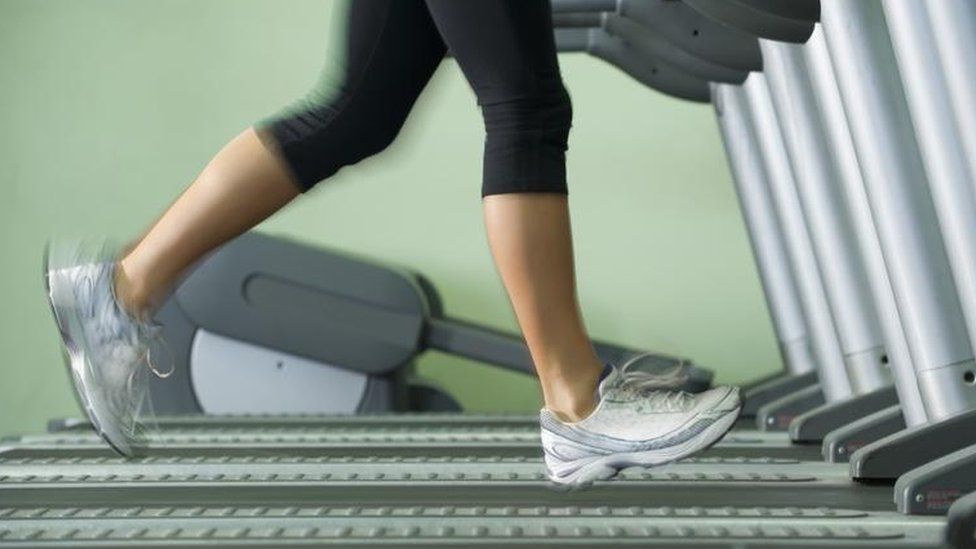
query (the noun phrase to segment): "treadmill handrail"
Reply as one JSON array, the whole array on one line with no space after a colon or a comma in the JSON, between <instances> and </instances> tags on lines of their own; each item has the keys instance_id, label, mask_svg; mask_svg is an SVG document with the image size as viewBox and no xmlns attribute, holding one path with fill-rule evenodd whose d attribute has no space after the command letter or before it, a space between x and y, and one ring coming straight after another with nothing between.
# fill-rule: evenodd
<instances>
[{"instance_id":1,"label":"treadmill handrail","mask_svg":"<svg viewBox=\"0 0 976 549\"><path fill-rule=\"evenodd\" d=\"M654 32L632 19L614 14L603 14L602 28L609 34L621 39L637 53L652 58L656 57L666 61L694 76L710 81L737 84L743 83L750 72L711 62L685 50L668 39Z\"/></svg>"},{"instance_id":2,"label":"treadmill handrail","mask_svg":"<svg viewBox=\"0 0 976 549\"><path fill-rule=\"evenodd\" d=\"M791 43L805 43L813 33L815 23L787 17L771 12L760 9L756 4L748 5L727 0L682 0L687 4L706 16L728 25L764 38Z\"/></svg>"},{"instance_id":3,"label":"treadmill handrail","mask_svg":"<svg viewBox=\"0 0 976 549\"><path fill-rule=\"evenodd\" d=\"M624 41L612 36L602 29L590 29L589 36L588 53L616 67L646 86L676 98L702 103L707 103L711 101L709 84L706 80L692 76L683 70L662 60L638 54L633 48L628 47Z\"/></svg>"}]
</instances>

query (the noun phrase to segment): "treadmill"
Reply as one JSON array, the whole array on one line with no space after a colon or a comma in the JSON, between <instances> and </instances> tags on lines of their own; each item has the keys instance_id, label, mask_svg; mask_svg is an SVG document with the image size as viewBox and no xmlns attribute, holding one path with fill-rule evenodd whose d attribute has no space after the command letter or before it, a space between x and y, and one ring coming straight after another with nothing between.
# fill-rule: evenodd
<instances>
[{"instance_id":1,"label":"treadmill","mask_svg":"<svg viewBox=\"0 0 976 549\"><path fill-rule=\"evenodd\" d=\"M585 31L589 42L586 48L591 51L600 51L603 58L615 61L626 67L637 67L635 60L624 55L629 52L623 44L621 37L615 37L609 33L622 29L618 34L633 41L637 41L633 31L620 21L624 16L609 17L603 14L598 20L601 28L597 30L591 29ZM720 444L714 451L715 455L724 456L752 457L764 455L778 457L800 457L811 458L819 456L819 449L811 447L799 448L790 446L783 441L772 440L773 444L761 444L770 440L738 439L734 435L724 444ZM534 452L535 434L530 432L520 441L508 441L501 446L497 445L484 451L511 453ZM717 72L721 77L737 83L745 80L745 75L737 75L730 68ZM698 36L702 35L701 29L708 29L705 21L692 21L699 32ZM702 67L695 66L697 71L709 71L707 64ZM647 50L644 55L649 57L654 54L652 50ZM707 83L702 82L698 88L707 89ZM560 37L560 42L565 43L567 39L565 35ZM578 26L582 18L576 18L574 26ZM679 70L673 70L665 74L679 74ZM692 78L684 77L684 82L694 82ZM740 49L748 50L748 43ZM671 50L658 47L662 52ZM578 40L568 40L572 43L579 43ZM743 43L741 36L735 38ZM703 36L712 36L710 31ZM728 47L723 51L731 51ZM690 87L685 87L686 93ZM713 46L714 50L721 49ZM173 437L172 442L178 441ZM687 20L689 14L684 15ZM727 142L734 141L728 138ZM215 438L212 442L218 442Z\"/></svg>"},{"instance_id":2,"label":"treadmill","mask_svg":"<svg viewBox=\"0 0 976 549\"><path fill-rule=\"evenodd\" d=\"M255 315L240 314L239 310L225 307L223 311L213 305L219 298L211 297L209 304L199 298L206 296L214 296L228 288L244 287L244 280L249 284L254 284L254 273L267 266L255 266L266 262L255 258L275 258L275 263L301 265L293 271L302 272L339 272L338 278L361 280L363 275L352 276L345 274L342 269L330 268L324 264L325 257L314 259L324 263L313 268L312 249L302 250L289 243L281 243L273 242L266 238L247 235L242 243L233 243L230 253L223 249L207 262L198 272L194 273L171 302L186 303L193 307L210 307L214 311L194 311L184 312L177 317L179 321L167 323L181 329L183 325L195 325L220 326L221 323L228 324L223 318L233 318L236 323L249 322L255 324L245 329L229 326L220 328L226 330L236 330L238 339L252 339L261 334L272 339L278 335L267 327L273 322L260 323L251 318ZM621 16L610 17L603 15L596 19L585 19L581 17L570 18L572 27L596 24L601 26L606 30L587 29L583 31L593 45L587 46L590 51L598 51L604 57L630 67L635 67L642 59L632 55L622 55L621 39L609 34L619 28L621 36L633 39L640 34L633 28L639 24ZM732 68L725 68L707 61L699 61L691 64L693 70L703 75L710 75L731 82L741 83L746 77L748 73ZM178 356L190 356L192 359L180 360L181 365L185 363L192 364L197 355L202 355L206 353L187 352L186 349L198 344L195 340L192 346L187 342L194 338L209 337L203 328L186 337L180 337L178 333L176 339L180 342ZM734 34L735 48L720 48L718 43L710 47L715 51L732 52L740 50L758 54L758 48L753 38L740 34ZM645 58L652 58L655 51L661 51L681 62L686 62L694 57L687 53L676 55L677 46L665 44L653 44L644 53ZM494 350L486 344L481 347L491 350L480 351L475 357L491 362L499 362L499 355L504 356L505 348L496 342ZM440 342L441 348L446 348L446 341L459 339L457 335L437 336L436 329L442 329L443 322L431 322L433 329L428 338L436 344ZM317 308L326 309L326 305L304 298L290 300L287 311L301 311L311 304ZM699 78L684 77L684 82L695 84L694 95L701 100L708 98L707 83ZM760 447L750 452L744 447L752 443L766 440L752 433L749 438L738 444L728 446L742 449L747 454L765 455ZM677 15L686 20L697 17L698 21L692 21L697 28L706 29L709 22L691 12L682 12ZM559 37L562 49L573 48L579 41L570 34L563 33ZM529 369L528 355L519 343L518 354L518 362L522 368ZM794 455L796 451L783 444L778 444L779 447L771 449L771 453L784 452ZM324 287L328 286L330 291L338 292L334 288L341 284L330 280L318 283ZM761 60L746 60L739 63L751 66L761 66ZM808 457L815 457L819 454L816 449L808 448L803 450ZM222 295L218 300L230 302L237 300L237 294L231 296ZM524 424L534 429L536 421L535 417L527 417ZM430 284L421 284L421 288L426 288L428 295L435 295ZM224 391L244 395L247 399L251 393L243 390L229 391ZM216 375L214 383L210 384L198 383L202 385L217 386L222 375ZM468 345L467 350L461 353L471 357L474 345ZM678 80L683 76L677 69L669 73L675 76L674 80ZM371 323L369 337L379 339L384 338L373 333ZM173 423L185 425L182 418L173 418ZM305 325L314 323L302 319L295 323ZM160 387L172 386L168 381L156 384ZM192 392L180 389L176 394L185 395ZM164 394L159 398L153 398L157 402L166 399L168 395ZM513 345L512 337L501 344ZM353 289L342 288L342 292L354 293ZM442 317L442 313L436 312L431 315L438 318ZM187 406L176 403L175 408L181 409ZM439 304L439 299L429 299L431 303ZM209 354L219 357L229 352ZM206 391L195 389L193 393L200 394ZM222 256L228 253L232 254L229 260ZM211 268L211 264L219 261L219 266ZM254 411L254 404L250 404L248 411ZM725 34L718 35L724 40L728 39ZM781 439L773 439L776 443L783 443ZM160 425L168 424L165 417ZM266 345L270 346L270 341L261 341ZM616 350L617 356L622 355L622 351ZM709 31L705 36L711 36L713 32ZM211 410L217 406L205 406ZM245 295L245 291L241 290L239 295ZM475 335L467 334L470 340ZM343 343L358 343L344 340ZM353 360L360 358L352 354ZM645 17L655 15L644 13ZM719 31L720 26L712 25ZM561 21L557 14L557 24ZM686 91L691 90L691 86L687 86ZM308 384L315 388L318 384ZM183 320L191 317L193 321ZM216 358L210 362L219 362ZM456 344L454 349L461 348ZM573 16L578 14L563 14Z\"/></svg>"},{"instance_id":3,"label":"treadmill","mask_svg":"<svg viewBox=\"0 0 976 549\"><path fill-rule=\"evenodd\" d=\"M563 50L581 48L627 69L639 76L646 73L636 72L645 58L655 60L656 79L649 81L658 89L669 91L681 88L682 96L692 96L702 100L710 98L707 82L698 77L685 73L679 68L667 63L663 56L688 65L701 76L709 76L731 83L742 83L749 73L732 68L723 68L710 61L688 63L691 54L676 55L677 46L666 41L664 45L644 39L645 49L631 51L624 41L637 42L645 35L650 35L640 24L629 18L627 10L622 8L619 15L597 14L596 18L585 18L577 14L561 14L562 18L570 21L571 30L557 30L557 37ZM748 60L750 52L758 54L758 46L754 37L725 30L691 11L672 11L665 13L640 12L644 18L660 20L666 16L696 29L694 47L704 51L724 52L726 58L730 57L729 52L741 51L746 52L740 65L761 66L761 61ZM812 447L797 448L789 445L785 438L765 438L753 433L746 436L733 435L715 451L722 455L745 456L760 456L765 455L815 458L819 457L819 449ZM764 233L752 239L757 242L769 241L777 236L776 224L766 222ZM771 276L786 270L788 266L759 262ZM745 212L747 219L770 215L767 207ZM786 311L782 318L799 318L795 307ZM527 417L525 424L534 432L536 420ZM194 292L199 296L212 294L212 290L204 288ZM237 282L218 279L218 285L235 286ZM790 300L789 286L772 295L784 294ZM251 257L261 254L249 249L244 255ZM710 40L712 45L702 46L701 40ZM248 275L234 275L247 280ZM534 433L529 433L530 440L534 441ZM660 57L655 57L655 52L663 52ZM560 24L560 14L555 23ZM675 25L664 25L671 29Z\"/></svg>"},{"instance_id":4,"label":"treadmill","mask_svg":"<svg viewBox=\"0 0 976 549\"><path fill-rule=\"evenodd\" d=\"M394 509L405 514L417 512L414 502L454 502L453 497L475 498L487 507L464 510L476 516L520 517L523 504L548 501L547 495L537 493L534 482L540 474L497 460L504 465L495 469L479 462L476 473L452 469L455 462L437 461L433 471L421 471L411 462L410 471L393 475L388 468L369 469L370 458L354 463L344 472L328 467L290 467L273 461L261 470L253 455L238 468L231 458L215 458L211 469L201 468L199 458L167 468L166 463L77 463L72 470L70 464L46 463L23 463L14 481L0 484L0 490L13 497L73 504L127 501L126 496L150 497L162 503L191 501L220 515L214 501L285 508L284 517L312 517L315 510L302 503L312 498L342 506L348 493L356 492L357 503L386 506L379 516L390 517ZM685 505L733 506L731 494L758 496L761 500L789 505L788 501L809 503L812 497L835 497L841 502L866 506L868 511L823 510L819 521L803 510L790 511L736 507L681 511L695 518L685 521L676 512L657 521L653 512L634 531L618 523L598 532L610 534L615 527L621 540L646 544L655 541L668 545L720 543L741 546L744 536L750 545L852 546L856 544L884 546L931 544L931 534L942 530L943 519L898 516L885 509L893 503L882 504L885 488L837 483L834 489L822 486L812 491L800 478L779 477L780 490L762 490L759 485L770 480L754 473L722 469L725 465L700 463L680 464L667 468L627 472L619 479L573 495L556 494L560 502L581 503L569 513L576 517L592 501L613 501L615 506L640 501L628 509L631 515L643 515L642 504ZM503 533L485 521L482 526L472 526L483 536L498 540ZM604 525L622 514L622 508L596 508L595 514L603 513ZM395 525L395 534L428 535L422 527ZM92 531L112 523L103 518L90 525L76 521L68 526ZM565 536L555 524L541 533L561 541ZM34 490L31 481L52 482L47 490ZM668 524L688 528L682 533L662 530ZM963 412L955 416L957 429L965 425ZM583 536L596 534L593 525L579 531ZM769 528L780 529L780 534L768 538ZM543 506L545 515L551 518L553 506ZM313 528L296 519L296 528ZM929 464L942 471L946 462ZM197 519L215 532L219 527ZM914 471L903 478L925 476ZM954 464L962 457L946 455ZM378 503L387 494L393 498Z\"/></svg>"}]
</instances>

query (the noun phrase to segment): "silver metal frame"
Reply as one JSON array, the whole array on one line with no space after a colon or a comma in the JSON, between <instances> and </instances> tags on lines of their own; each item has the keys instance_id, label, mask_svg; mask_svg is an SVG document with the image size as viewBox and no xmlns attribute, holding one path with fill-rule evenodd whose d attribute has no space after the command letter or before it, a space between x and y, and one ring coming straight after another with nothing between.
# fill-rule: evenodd
<instances>
[{"instance_id":1,"label":"silver metal frame","mask_svg":"<svg viewBox=\"0 0 976 549\"><path fill-rule=\"evenodd\" d=\"M939 0L934 2L921 2L927 11L933 28L938 30L934 37L953 108L955 120L964 148L968 153L967 158L971 184L976 185L976 88L973 84L976 80L976 33L976 5L970 0Z\"/></svg>"},{"instance_id":2,"label":"silver metal frame","mask_svg":"<svg viewBox=\"0 0 976 549\"><path fill-rule=\"evenodd\" d=\"M822 0L822 17L826 39L834 66L883 254L916 371L921 395L930 419L936 420L966 409L972 405L960 387L963 374L973 367L973 357L935 214L935 210L925 182L926 178L889 38L881 4L876 0Z\"/></svg>"},{"instance_id":3,"label":"silver metal frame","mask_svg":"<svg viewBox=\"0 0 976 549\"><path fill-rule=\"evenodd\" d=\"M824 393L828 401L836 401L852 396L852 388L842 365L843 357L836 329L827 304L827 300L797 195L792 171L785 148L780 124L773 107L765 77L759 73L752 73L742 87L746 100L744 107L753 121L770 185L771 194L783 232L792 273L798 289L801 304L808 329Z\"/></svg>"},{"instance_id":4,"label":"silver metal frame","mask_svg":"<svg viewBox=\"0 0 976 549\"><path fill-rule=\"evenodd\" d=\"M880 327L864 267L842 191L835 183L837 171L826 137L803 54L804 46L761 40L766 78L769 85L771 97L783 130L784 143L793 169L797 193L830 310L836 326L849 379L855 392L862 395L890 384Z\"/></svg>"},{"instance_id":5,"label":"silver metal frame","mask_svg":"<svg viewBox=\"0 0 976 549\"><path fill-rule=\"evenodd\" d=\"M769 185L755 132L735 96L739 87L725 84L712 84L713 102L736 189L738 199L772 321L786 370L793 374L803 374L814 370L815 366L795 282L792 276L782 232L769 191Z\"/></svg>"},{"instance_id":6,"label":"silver metal frame","mask_svg":"<svg viewBox=\"0 0 976 549\"><path fill-rule=\"evenodd\" d=\"M881 251L879 239L871 213L852 139L822 27L818 26L803 50L814 96L821 116L826 139L837 167L837 183L843 190L857 242L869 281L869 286L880 321L891 372L907 425L918 425L926 422L927 418L920 394L910 353L898 312L894 295Z\"/></svg>"},{"instance_id":7,"label":"silver metal frame","mask_svg":"<svg viewBox=\"0 0 976 549\"><path fill-rule=\"evenodd\" d=\"M885 0L883 5L910 112L943 239L970 341L976 341L976 187L970 177L966 157L955 121L946 75L940 63L932 63L938 56L935 39L936 32L927 13L924 0ZM944 390L958 400L957 406L968 402L969 407L976 407L976 374L968 381L947 379L950 385Z\"/></svg>"}]
</instances>

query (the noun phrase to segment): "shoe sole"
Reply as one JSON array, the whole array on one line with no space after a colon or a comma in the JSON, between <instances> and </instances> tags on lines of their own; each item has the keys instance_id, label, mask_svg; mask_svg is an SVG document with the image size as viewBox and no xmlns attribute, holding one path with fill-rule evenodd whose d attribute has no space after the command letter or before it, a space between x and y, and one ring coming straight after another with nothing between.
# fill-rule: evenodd
<instances>
[{"instance_id":1,"label":"shoe sole","mask_svg":"<svg viewBox=\"0 0 976 549\"><path fill-rule=\"evenodd\" d=\"M76 399L90 421L94 430L115 452L124 457L133 457L135 452L125 450L107 434L94 410L91 400L82 388L84 384L78 377L77 371L79 367L83 369L89 364L83 346L73 334L81 334L81 321L77 313L77 305L73 291L62 282L59 277L51 277L52 259L55 252L50 243L45 246L43 265L43 278L48 301L62 340L63 347L67 355L66 367L72 382ZM58 264L55 268L62 267Z\"/></svg>"},{"instance_id":2,"label":"shoe sole","mask_svg":"<svg viewBox=\"0 0 976 549\"><path fill-rule=\"evenodd\" d=\"M742 401L737 391L731 390L715 408L725 405L730 398L735 398L736 407L727 412L696 436L680 444L670 447L638 452L613 454L594 459L580 467L570 475L560 478L550 476L550 480L563 488L578 488L597 481L610 479L623 469L640 466L644 467L661 466L685 458L709 448L721 440L734 425L741 411Z\"/></svg>"}]
</instances>

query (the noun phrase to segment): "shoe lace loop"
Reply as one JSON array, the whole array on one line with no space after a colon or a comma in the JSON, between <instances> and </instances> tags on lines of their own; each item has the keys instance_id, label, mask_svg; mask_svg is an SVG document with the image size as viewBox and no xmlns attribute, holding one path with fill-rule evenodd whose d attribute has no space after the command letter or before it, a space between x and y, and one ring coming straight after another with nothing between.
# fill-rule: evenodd
<instances>
[{"instance_id":1,"label":"shoe lace loop","mask_svg":"<svg viewBox=\"0 0 976 549\"><path fill-rule=\"evenodd\" d=\"M171 376L174 372L176 368L172 353L169 348L162 335L162 328L159 326L149 326L147 330L147 340L146 363L151 372L157 377L161 379L165 379ZM159 363L156 357L160 351L165 351L165 358L161 361L169 363L168 369L164 370L157 367ZM154 354L153 352L154 348L158 351Z\"/></svg>"},{"instance_id":2,"label":"shoe lace loop","mask_svg":"<svg viewBox=\"0 0 976 549\"><path fill-rule=\"evenodd\" d=\"M144 346L145 350L143 356L150 371L158 378L165 379L171 376L175 370L175 362L171 351L163 338L162 327L147 320L131 314L124 310L115 294L113 281L115 264L112 269L106 269L102 275L109 278L107 284L111 287L110 300L105 306L115 307L119 314L115 315L105 315L105 318L114 320L96 324L96 330L100 330L99 337L127 340L132 346ZM157 366L161 363L156 356L163 350L165 357L162 362L169 362L168 369L162 369ZM135 326L135 330L128 326L122 319L126 319Z\"/></svg>"},{"instance_id":3,"label":"shoe lace loop","mask_svg":"<svg viewBox=\"0 0 976 549\"><path fill-rule=\"evenodd\" d=\"M687 380L684 360L680 361L672 367L665 370L655 371L648 371L639 367L640 360L652 356L644 352L629 359L619 368L620 372L615 385L625 387L641 392L677 387Z\"/></svg>"},{"instance_id":4,"label":"shoe lace loop","mask_svg":"<svg viewBox=\"0 0 976 549\"><path fill-rule=\"evenodd\" d=\"M647 399L647 403L652 409L670 412L679 412L685 410L691 397L689 393L682 391L662 391L658 390L647 393L644 395Z\"/></svg>"},{"instance_id":5,"label":"shoe lace loop","mask_svg":"<svg viewBox=\"0 0 976 549\"><path fill-rule=\"evenodd\" d=\"M615 398L627 401L640 402L642 408L646 407L656 410L670 412L681 411L687 407L692 395L687 392L673 389L687 380L687 375L684 371L684 363L680 362L673 367L665 370L649 371L639 367L640 360L649 356L649 354L641 354L630 359L619 367L619 373L614 383L606 389L614 394Z\"/></svg>"}]
</instances>

